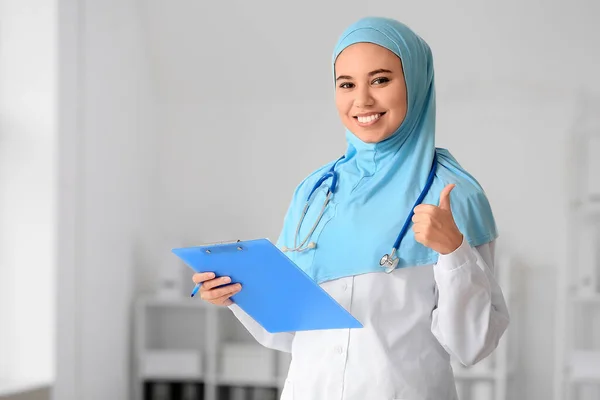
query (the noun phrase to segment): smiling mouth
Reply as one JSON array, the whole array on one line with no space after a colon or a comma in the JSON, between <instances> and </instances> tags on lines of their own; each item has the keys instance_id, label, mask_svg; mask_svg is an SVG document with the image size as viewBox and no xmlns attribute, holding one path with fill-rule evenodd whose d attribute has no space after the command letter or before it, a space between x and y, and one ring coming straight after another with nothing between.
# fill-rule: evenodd
<instances>
[{"instance_id":1,"label":"smiling mouth","mask_svg":"<svg viewBox=\"0 0 600 400\"><path fill-rule=\"evenodd\" d=\"M374 124L380 120L380 118L386 114L386 112L381 112L383 113L376 113L366 116L356 116L352 117L358 122L358 125L363 126L369 126Z\"/></svg>"}]
</instances>

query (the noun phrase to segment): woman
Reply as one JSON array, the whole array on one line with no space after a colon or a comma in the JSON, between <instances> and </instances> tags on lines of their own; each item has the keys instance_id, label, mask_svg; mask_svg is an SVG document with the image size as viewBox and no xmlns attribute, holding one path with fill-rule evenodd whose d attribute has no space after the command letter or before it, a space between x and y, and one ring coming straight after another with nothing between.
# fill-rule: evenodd
<instances>
[{"instance_id":1,"label":"woman","mask_svg":"<svg viewBox=\"0 0 600 400\"><path fill-rule=\"evenodd\" d=\"M373 399L440 400L457 398L450 358L454 357L465 365L473 365L487 356L495 349L510 320L501 290L493 275L494 242L498 234L490 206L483 190L475 179L460 166L447 150L435 148L435 97L433 63L429 46L406 26L396 21L383 18L364 18L348 28L336 45L333 59L336 105L345 128L348 145L345 156L316 170L298 185L286 215L282 232L277 244L286 254L364 325L362 329L341 329L269 334L228 298L242 289L236 284L228 285L228 278L206 273L193 275L195 283L202 282L201 297L209 302L228 306L256 339L265 346L292 353L292 361L281 399L324 400L340 399L357 400ZM311 195L309 208L298 232L297 228L311 190L328 171L332 171ZM332 192L322 214L322 206L328 195L328 187Z\"/></svg>"}]
</instances>

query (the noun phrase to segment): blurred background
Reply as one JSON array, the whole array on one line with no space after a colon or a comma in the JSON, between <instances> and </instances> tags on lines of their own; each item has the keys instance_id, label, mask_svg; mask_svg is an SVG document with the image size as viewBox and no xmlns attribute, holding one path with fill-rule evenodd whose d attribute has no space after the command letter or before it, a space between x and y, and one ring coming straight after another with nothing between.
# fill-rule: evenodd
<instances>
[{"instance_id":1,"label":"blurred background","mask_svg":"<svg viewBox=\"0 0 600 400\"><path fill-rule=\"evenodd\" d=\"M170 248L230 239L277 238L293 189L310 171L342 154L347 144L334 105L331 60L333 46L345 27L364 15L382 15L402 20L420 34L432 47L436 67L438 147L447 147L482 184L490 198L500 231L496 269L511 311L512 323L497 352L473 368L455 367L461 400L548 399L600 399L600 37L600 3L594 0L530 0L437 2L376 0L316 1L86 0L0 0L0 400L136 399L169 400L269 400L278 398L289 358L257 346L229 311L190 300L191 271L170 253Z\"/></svg>"}]
</instances>

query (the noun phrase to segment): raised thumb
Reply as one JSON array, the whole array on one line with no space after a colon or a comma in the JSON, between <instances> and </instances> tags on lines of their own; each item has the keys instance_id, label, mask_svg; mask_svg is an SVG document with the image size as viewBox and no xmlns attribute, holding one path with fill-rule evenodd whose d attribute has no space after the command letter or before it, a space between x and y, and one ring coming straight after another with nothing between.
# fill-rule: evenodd
<instances>
[{"instance_id":1,"label":"raised thumb","mask_svg":"<svg viewBox=\"0 0 600 400\"><path fill-rule=\"evenodd\" d=\"M453 184L448 184L442 191L440 195L440 197L439 208L451 211L450 194L450 193L454 188L457 185Z\"/></svg>"}]
</instances>

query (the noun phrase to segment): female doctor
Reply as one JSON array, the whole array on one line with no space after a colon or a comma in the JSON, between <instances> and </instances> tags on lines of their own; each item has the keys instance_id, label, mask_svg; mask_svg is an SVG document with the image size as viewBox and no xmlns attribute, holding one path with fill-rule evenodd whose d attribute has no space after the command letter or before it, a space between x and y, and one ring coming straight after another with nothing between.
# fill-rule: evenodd
<instances>
[{"instance_id":1,"label":"female doctor","mask_svg":"<svg viewBox=\"0 0 600 400\"><path fill-rule=\"evenodd\" d=\"M292 360L282 395L282 400L455 400L457 396L450 360L451 355L465 365L473 365L487 356L495 349L510 321L501 289L494 278L494 243L497 233L493 214L483 189L446 149L435 148L435 93L432 55L426 42L401 22L385 18L368 17L355 22L340 37L333 54L336 107L346 130L347 147L344 156L316 170L302 181L296 188L277 244L289 257L364 325L362 329L338 329L269 334L228 298L241 290L240 285L210 272L194 274L194 283L202 282L201 298L214 304L228 306L258 342L267 347L292 353Z\"/></svg>"}]
</instances>

